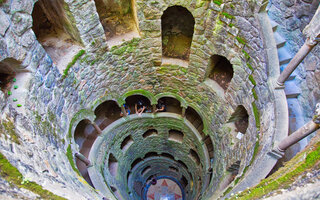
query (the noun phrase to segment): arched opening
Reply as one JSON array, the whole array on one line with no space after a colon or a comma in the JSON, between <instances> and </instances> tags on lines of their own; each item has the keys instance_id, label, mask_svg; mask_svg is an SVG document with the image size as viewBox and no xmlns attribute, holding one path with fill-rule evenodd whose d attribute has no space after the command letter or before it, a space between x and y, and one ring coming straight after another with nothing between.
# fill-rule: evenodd
<instances>
[{"instance_id":1,"label":"arched opening","mask_svg":"<svg viewBox=\"0 0 320 200\"><path fill-rule=\"evenodd\" d=\"M80 121L76 127L74 134L74 139L77 145L79 146L80 152L82 154L87 158L89 157L89 153L92 146L97 136L97 133L90 121L85 119L85 120ZM88 183L92 185L91 180L88 174L87 165L78 159L76 159L76 165L79 170L81 174Z\"/></svg>"},{"instance_id":2,"label":"arched opening","mask_svg":"<svg viewBox=\"0 0 320 200\"><path fill-rule=\"evenodd\" d=\"M242 132L240 133L245 134L248 127L248 122L249 116L247 110L241 105L239 105L231 116L228 122L234 122L235 128L235 132Z\"/></svg>"},{"instance_id":3,"label":"arched opening","mask_svg":"<svg viewBox=\"0 0 320 200\"><path fill-rule=\"evenodd\" d=\"M101 130L103 130L109 125L120 118L121 118L120 113L121 115L121 109L116 102L112 100L109 100L101 104L96 108L94 112L96 116L95 123L99 126Z\"/></svg>"},{"instance_id":4,"label":"arched opening","mask_svg":"<svg viewBox=\"0 0 320 200\"><path fill-rule=\"evenodd\" d=\"M130 112L128 113L132 114L136 114L136 110L139 113L143 112L144 113L151 113L152 111L152 109L150 101L148 98L142 95L134 95L127 97L125 101L125 107L127 107L128 108Z\"/></svg>"},{"instance_id":5,"label":"arched opening","mask_svg":"<svg viewBox=\"0 0 320 200\"><path fill-rule=\"evenodd\" d=\"M147 130L143 135L143 138L145 138L158 135L158 134L157 130L153 129L151 129Z\"/></svg>"},{"instance_id":6,"label":"arched opening","mask_svg":"<svg viewBox=\"0 0 320 200\"><path fill-rule=\"evenodd\" d=\"M194 31L194 27L195 21L193 15L185 8L181 6L173 6L166 9L163 14L161 18L162 36L162 49L163 57L174 58L182 59L188 61L189 57L191 44Z\"/></svg>"},{"instance_id":7,"label":"arched opening","mask_svg":"<svg viewBox=\"0 0 320 200\"><path fill-rule=\"evenodd\" d=\"M0 62L0 90L3 92L10 102L18 107L20 107L25 104L26 96L28 95L29 89L29 82L32 78L32 74L25 70L21 67L21 62L18 61L12 58L6 58Z\"/></svg>"},{"instance_id":8,"label":"arched opening","mask_svg":"<svg viewBox=\"0 0 320 200\"><path fill-rule=\"evenodd\" d=\"M108 44L111 46L117 45L124 41L130 40L134 37L138 37L139 36L135 20L134 13L134 3L130 0L124 0L120 1L116 0L94 0L99 17L101 23L104 29Z\"/></svg>"},{"instance_id":9,"label":"arched opening","mask_svg":"<svg viewBox=\"0 0 320 200\"><path fill-rule=\"evenodd\" d=\"M190 123L196 128L202 137L203 138L205 136L203 132L203 128L204 128L203 122L201 117L197 112L196 110L191 107L189 107L186 109L185 116Z\"/></svg>"},{"instance_id":10,"label":"arched opening","mask_svg":"<svg viewBox=\"0 0 320 200\"><path fill-rule=\"evenodd\" d=\"M109 155L108 163L108 167L109 171L112 176L116 176L118 169L118 162L117 160L111 152Z\"/></svg>"},{"instance_id":11,"label":"arched opening","mask_svg":"<svg viewBox=\"0 0 320 200\"><path fill-rule=\"evenodd\" d=\"M158 154L155 152L149 152L145 155L144 159L150 158L153 157L158 157Z\"/></svg>"},{"instance_id":12,"label":"arched opening","mask_svg":"<svg viewBox=\"0 0 320 200\"><path fill-rule=\"evenodd\" d=\"M228 59L222 56L218 55L212 55L209 62L209 68L210 72L209 73L208 78L216 82L219 86L225 90L227 89L232 79L233 75L233 69L232 65Z\"/></svg>"},{"instance_id":13,"label":"arched opening","mask_svg":"<svg viewBox=\"0 0 320 200\"><path fill-rule=\"evenodd\" d=\"M170 155L172 154L166 153L162 153L161 156L167 158L171 160L174 160L174 156Z\"/></svg>"},{"instance_id":14,"label":"arched opening","mask_svg":"<svg viewBox=\"0 0 320 200\"><path fill-rule=\"evenodd\" d=\"M75 142L79 145L80 153L81 153L86 156L88 156L88 154L92 145L98 134L97 133L94 127L91 123L90 121L85 119L85 120L80 121L75 130L74 137Z\"/></svg>"},{"instance_id":15,"label":"arched opening","mask_svg":"<svg viewBox=\"0 0 320 200\"><path fill-rule=\"evenodd\" d=\"M19 70L20 67L19 67L21 63L15 60L16 59L7 58L0 62L0 88L2 92L6 93L9 91L13 84L16 74Z\"/></svg>"},{"instance_id":16,"label":"arched opening","mask_svg":"<svg viewBox=\"0 0 320 200\"><path fill-rule=\"evenodd\" d=\"M182 176L180 180L180 182L183 188L187 188L186 187L188 184L188 180L184 177L186 176Z\"/></svg>"},{"instance_id":17,"label":"arched opening","mask_svg":"<svg viewBox=\"0 0 320 200\"><path fill-rule=\"evenodd\" d=\"M157 109L162 112L170 112L178 114L180 114L181 116L182 110L180 103L181 102L176 99L171 97L163 97L158 100ZM161 108L165 107L164 108L164 109Z\"/></svg>"},{"instance_id":18,"label":"arched opening","mask_svg":"<svg viewBox=\"0 0 320 200\"><path fill-rule=\"evenodd\" d=\"M38 40L54 62L56 63L59 68L60 72L61 72L67 67L68 63L72 61L74 55L78 53L81 48L81 42L79 33L75 25L76 24L71 16L66 13L70 13L68 6L63 0L50 1L44 0L40 0L35 3L32 14L33 22L33 26L32 28Z\"/></svg>"},{"instance_id":19,"label":"arched opening","mask_svg":"<svg viewBox=\"0 0 320 200\"><path fill-rule=\"evenodd\" d=\"M183 161L179 160L178 159L178 163L188 171L188 167L187 166Z\"/></svg>"},{"instance_id":20,"label":"arched opening","mask_svg":"<svg viewBox=\"0 0 320 200\"><path fill-rule=\"evenodd\" d=\"M131 165L131 169L132 169L138 164L144 160L141 158L137 158L136 161L135 159Z\"/></svg>"},{"instance_id":21,"label":"arched opening","mask_svg":"<svg viewBox=\"0 0 320 200\"><path fill-rule=\"evenodd\" d=\"M169 130L169 134L168 139L169 140L180 143L184 142L183 141L184 134L180 131L176 130Z\"/></svg>"},{"instance_id":22,"label":"arched opening","mask_svg":"<svg viewBox=\"0 0 320 200\"><path fill-rule=\"evenodd\" d=\"M121 145L121 149L122 151L126 151L134 142L130 134L129 136L128 136L122 141Z\"/></svg>"},{"instance_id":23,"label":"arched opening","mask_svg":"<svg viewBox=\"0 0 320 200\"><path fill-rule=\"evenodd\" d=\"M141 175L144 176L150 171L151 171L151 166L149 166L145 167L141 172Z\"/></svg>"},{"instance_id":24,"label":"arched opening","mask_svg":"<svg viewBox=\"0 0 320 200\"><path fill-rule=\"evenodd\" d=\"M214 153L214 149L212 141L209 135L208 135L204 137L203 140L207 148L209 156L211 163L213 162Z\"/></svg>"},{"instance_id":25,"label":"arched opening","mask_svg":"<svg viewBox=\"0 0 320 200\"><path fill-rule=\"evenodd\" d=\"M194 161L195 161L195 162L198 166L200 163L200 159L197 153L197 152L192 149L190 149L189 153L189 157Z\"/></svg>"}]
</instances>

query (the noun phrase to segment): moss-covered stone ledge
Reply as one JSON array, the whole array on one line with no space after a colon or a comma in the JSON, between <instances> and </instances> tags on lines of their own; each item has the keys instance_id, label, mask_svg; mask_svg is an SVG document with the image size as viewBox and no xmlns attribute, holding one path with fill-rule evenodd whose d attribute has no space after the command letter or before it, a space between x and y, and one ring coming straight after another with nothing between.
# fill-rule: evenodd
<instances>
[{"instance_id":1,"label":"moss-covered stone ledge","mask_svg":"<svg viewBox=\"0 0 320 200\"><path fill-rule=\"evenodd\" d=\"M287 189L291 184L307 174L319 169L320 167L320 133L318 130L318 134L306 148L305 150L299 153L292 159L276 172L269 177L262 181L256 186L245 190L239 194L232 195L231 199L258 199L263 197L267 197L274 193L281 193L281 189Z\"/></svg>"},{"instance_id":2,"label":"moss-covered stone ledge","mask_svg":"<svg viewBox=\"0 0 320 200\"><path fill-rule=\"evenodd\" d=\"M23 177L23 176L16 167L13 166L1 152L0 154L0 176L10 183L11 185L19 188L23 188L29 190L34 193L40 195L41 199L50 200L67 200L64 198L56 195L49 191L42 188L43 187L34 182L30 181Z\"/></svg>"},{"instance_id":3,"label":"moss-covered stone ledge","mask_svg":"<svg viewBox=\"0 0 320 200\"><path fill-rule=\"evenodd\" d=\"M161 127L171 126L171 128L180 130L180 126L184 131L185 136L187 139L183 142L190 144L185 147L177 144L169 148L168 152L173 151L178 160L182 160L193 173L197 171L201 173L203 177L210 164L208 154L204 144L202 144L200 135L190 122L178 115L173 113L163 113L151 114L143 113L141 117L135 114L119 119L104 129L102 135L97 138L93 145L89 155L89 159L94 166L88 168L89 175L96 188L107 196L112 193L105 183L107 178L108 184L117 185L119 189L124 187L118 184L126 182L126 177L122 176L118 176L116 177L122 181L115 180L112 175L109 174L108 170L104 170L103 175L100 173L101 169L107 167L106 163L107 153L105 152L111 152L114 156L118 158L119 165L121 172L118 174L126 174L131 163L138 157L143 157L148 152L158 152L159 154L163 153L162 150L158 150L158 148L162 149L163 142L167 140L167 136L163 133L167 132L160 128L159 136L151 139L143 139L140 134L135 134L136 131L143 133L151 127L157 129ZM182 156L184 152L189 152L188 146L193 146L193 149L196 149L201 161L203 168L201 172L198 169L194 162L188 158ZM129 148L126 152L119 150L121 141L127 136L127 132L131 134L135 142ZM137 151L138 147L136 146L144 146L149 148L144 148ZM128 127L124 125L130 123L135 125ZM158 124L151 123L156 120ZM180 152L182 148L184 151ZM136 153L133 152L135 149Z\"/></svg>"}]
</instances>

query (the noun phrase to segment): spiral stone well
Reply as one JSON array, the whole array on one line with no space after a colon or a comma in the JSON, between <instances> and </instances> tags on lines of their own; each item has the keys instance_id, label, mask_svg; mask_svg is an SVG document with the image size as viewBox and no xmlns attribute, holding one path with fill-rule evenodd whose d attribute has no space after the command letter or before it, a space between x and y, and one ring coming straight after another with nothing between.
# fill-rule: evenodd
<instances>
[{"instance_id":1,"label":"spiral stone well","mask_svg":"<svg viewBox=\"0 0 320 200\"><path fill-rule=\"evenodd\" d=\"M172 199L198 200L233 198L255 199L275 195L283 188L290 188L301 195L320 195L312 189L318 182L318 163L310 163L292 178L292 184L286 185L277 179L301 162L303 154L313 153L317 161L318 135L313 140L309 137L287 150L284 156L273 151L281 141L313 117L313 110L319 98L319 46L314 48L295 73L291 75L284 88L276 88L276 81L282 71L312 31L305 29L317 12L319 1L288 1L214 0L162 0L158 1L144 0L59 0L55 1L35 0L0 0L0 153L0 199L94 199L143 200L167 198ZM268 190L260 181L277 181L278 186ZM310 169L314 169L311 175L299 182L298 174L302 177ZM310 183L307 192L298 192L303 183ZM293 158L292 163L282 169L283 162ZM142 113L137 112L140 102L144 108ZM263 187L263 193L255 192ZM309 143L305 150L300 152Z\"/></svg>"}]
</instances>

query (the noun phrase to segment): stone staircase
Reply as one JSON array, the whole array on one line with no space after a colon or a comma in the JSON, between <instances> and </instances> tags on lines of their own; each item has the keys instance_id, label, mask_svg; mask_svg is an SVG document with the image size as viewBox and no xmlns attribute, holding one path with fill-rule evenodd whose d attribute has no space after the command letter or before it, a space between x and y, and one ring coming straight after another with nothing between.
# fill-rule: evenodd
<instances>
[{"instance_id":1,"label":"stone staircase","mask_svg":"<svg viewBox=\"0 0 320 200\"><path fill-rule=\"evenodd\" d=\"M296 78L298 72L294 71L285 83L285 89L284 89L286 96L288 105L289 115L289 134L293 133L297 129L304 125L303 111L297 98L301 94L301 90L298 84ZM290 61L294 57L290 53L289 48L291 48L287 45L286 40L281 34L279 30L278 31L279 24L271 19L273 17L269 15L269 17L272 27L273 32L276 43L278 54L280 70L282 72L286 67ZM301 141L300 144L305 143L304 141ZM304 145L301 145L301 148L304 148Z\"/></svg>"}]
</instances>

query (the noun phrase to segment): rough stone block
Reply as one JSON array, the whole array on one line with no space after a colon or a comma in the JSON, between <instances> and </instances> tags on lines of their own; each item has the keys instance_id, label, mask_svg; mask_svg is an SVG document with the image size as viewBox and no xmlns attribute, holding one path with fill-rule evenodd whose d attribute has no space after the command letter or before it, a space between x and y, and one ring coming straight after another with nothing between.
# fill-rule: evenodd
<instances>
[{"instance_id":1,"label":"rough stone block","mask_svg":"<svg viewBox=\"0 0 320 200\"><path fill-rule=\"evenodd\" d=\"M2 9L0 9L0 25L1 23L0 29L0 33L3 37L5 34L5 33L9 27L10 25L10 21L6 14L4 13Z\"/></svg>"}]
</instances>

